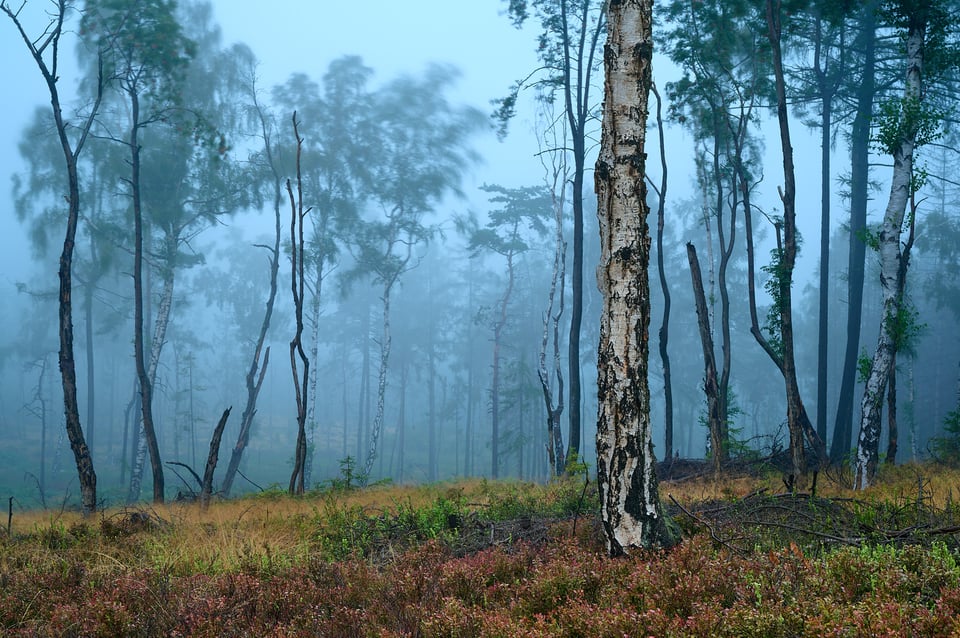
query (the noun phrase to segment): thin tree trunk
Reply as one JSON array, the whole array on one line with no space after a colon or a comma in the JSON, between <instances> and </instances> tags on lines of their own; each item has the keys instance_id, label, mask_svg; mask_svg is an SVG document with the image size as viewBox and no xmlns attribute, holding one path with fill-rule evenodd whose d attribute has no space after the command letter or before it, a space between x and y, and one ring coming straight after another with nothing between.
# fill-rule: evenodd
<instances>
[{"instance_id":1,"label":"thin tree trunk","mask_svg":"<svg viewBox=\"0 0 960 638\"><path fill-rule=\"evenodd\" d=\"M428 481L433 482L438 481L437 423L436 406L436 359L435 344L432 336L428 348L428 467Z\"/></svg>"},{"instance_id":2,"label":"thin tree trunk","mask_svg":"<svg viewBox=\"0 0 960 638\"><path fill-rule=\"evenodd\" d=\"M822 441L809 421L800 394L795 362L792 303L792 279L797 253L797 241L795 200L796 192L794 163L787 110L787 102L781 50L781 13L780 0L768 0L767 5L768 36L772 47L777 101L777 107L784 175L784 186L781 197L784 208L783 247L779 276L781 337L783 346L783 367L787 404L787 418L790 435L790 447L794 476L805 474L804 444L805 438L817 453L821 462L826 460L825 448Z\"/></svg>"},{"instance_id":3,"label":"thin tree trunk","mask_svg":"<svg viewBox=\"0 0 960 638\"><path fill-rule=\"evenodd\" d=\"M876 59L875 38L877 1L873 0L866 3L863 9L864 18L860 40L864 61L857 94L856 114L852 125L850 142L851 156L849 247L847 271L847 303L846 340L842 374L830 454L831 461L836 464L849 457L852 446L853 414L859 352L865 273L866 243L864 239L869 197L869 158L873 117L873 103L876 91L875 73Z\"/></svg>"},{"instance_id":4,"label":"thin tree trunk","mask_svg":"<svg viewBox=\"0 0 960 638\"><path fill-rule=\"evenodd\" d=\"M159 362L166 339L165 335L169 325L174 293L174 271L178 240L169 232L166 239L165 258L166 266L163 276L163 287L155 321L153 339L151 343L149 364L146 373L151 388L155 385L159 366ZM128 502L135 502L139 497L141 487L144 465L150 445L150 437L146 435L141 408L140 418L136 423L137 434L135 452L131 473L131 480L128 495ZM157 471L153 464L153 452L150 453L152 471ZM153 434L153 445L157 445L156 435ZM151 421L152 419L152 391L151 393ZM156 484L154 488L156 500ZM141 340L143 331L141 327ZM141 394L141 405L143 399Z\"/></svg>"},{"instance_id":5,"label":"thin tree trunk","mask_svg":"<svg viewBox=\"0 0 960 638\"><path fill-rule=\"evenodd\" d=\"M571 319L568 343L569 409L568 458L575 461L579 458L582 440L580 352L583 306L583 195L587 145L586 125L591 115L590 94L594 61L600 36L605 25L605 2L601 2L600 13L593 32L588 33L590 0L582 0L579 6L581 26L576 43L571 41L566 2L560 2L561 29L564 49L562 64L565 112L570 130L574 161L574 170L572 184L573 243ZM575 58L577 69L572 69L572 62Z\"/></svg>"},{"instance_id":6,"label":"thin tree trunk","mask_svg":"<svg viewBox=\"0 0 960 638\"><path fill-rule=\"evenodd\" d=\"M306 408L308 401L308 383L310 362L302 346L304 293L305 289L304 272L304 219L306 212L303 205L300 163L303 139L299 136L297 115L294 111L292 122L296 144L297 193L295 197L291 181L287 179L286 186L291 208L291 287L295 310L296 327L294 336L289 345L290 361L294 387L297 412L297 435L294 458L294 465L289 484L288 490L291 495L302 495L305 491L306 434Z\"/></svg>"},{"instance_id":7,"label":"thin tree trunk","mask_svg":"<svg viewBox=\"0 0 960 638\"><path fill-rule=\"evenodd\" d=\"M546 309L543 315L543 324L538 363L538 376L543 397L547 424L547 436L546 440L547 456L551 474L559 476L564 472L566 456L564 452L561 425L561 418L564 407L564 380L561 367L559 323L564 310L564 290L566 255L566 243L563 237L563 213L565 200L566 164L561 159L561 165L552 167L553 182L551 192L554 214L555 243L553 265ZM553 345L552 376L547 366L547 351L551 336ZM554 406L551 376L557 380L557 404ZM554 313L555 302L558 312Z\"/></svg>"},{"instance_id":8,"label":"thin tree trunk","mask_svg":"<svg viewBox=\"0 0 960 638\"><path fill-rule=\"evenodd\" d=\"M823 441L827 441L827 395L829 379L829 295L830 273L831 179L832 123L833 98L836 88L828 75L828 61L821 65L822 39L822 20L818 14L816 20L816 39L814 57L814 67L821 99L821 201L818 315L818 351L817 402L816 425L818 435Z\"/></svg>"},{"instance_id":9,"label":"thin tree trunk","mask_svg":"<svg viewBox=\"0 0 960 638\"><path fill-rule=\"evenodd\" d=\"M387 384L387 378L392 341L390 320L391 298L392 287L397 278L393 278L384 283L382 298L382 333L380 345L380 359L378 369L378 381L377 406L371 432L369 449L366 460L364 471L363 480L368 480L373 469L373 465L378 455L378 442L385 416L385 399Z\"/></svg>"},{"instance_id":10,"label":"thin tree trunk","mask_svg":"<svg viewBox=\"0 0 960 638\"><path fill-rule=\"evenodd\" d=\"M710 438L714 472L719 474L723 460L722 450L724 445L721 423L723 419L720 398L720 387L714 353L714 345L709 320L709 314L702 279L701 270L695 247L692 243L687 243L688 260L691 273L698 324L704 359L705 373L703 385L707 404L707 422Z\"/></svg>"},{"instance_id":11,"label":"thin tree trunk","mask_svg":"<svg viewBox=\"0 0 960 638\"><path fill-rule=\"evenodd\" d=\"M90 449L85 439L79 415L72 317L72 267L80 207L80 194L77 162L100 106L103 86L102 59L98 59L98 71L95 98L87 116L79 128L79 133L73 146L67 134L68 123L64 122L57 83L60 79L58 73L60 37L63 31L63 24L70 5L69 0L57 0L49 22L41 37L35 39L27 35L19 19L19 8L15 11L4 3L0 3L0 9L13 23L45 81L49 94L52 113L64 159L68 186L68 209L63 244L58 266L58 311L59 363L64 400L65 427L77 469L81 496L81 509L85 517L97 509L97 481ZM49 67L43 56L48 50L52 52Z\"/></svg>"},{"instance_id":12,"label":"thin tree trunk","mask_svg":"<svg viewBox=\"0 0 960 638\"><path fill-rule=\"evenodd\" d=\"M307 446L308 451L305 461L304 475L306 484L310 484L315 448L315 442L317 426L316 415L318 365L311 369L309 384L309 394L310 398L307 416L307 424L309 428ZM321 253L317 259L311 306L311 331L310 360L317 362L319 347L319 334L320 306L323 278L324 257Z\"/></svg>"},{"instance_id":13,"label":"thin tree trunk","mask_svg":"<svg viewBox=\"0 0 960 638\"><path fill-rule=\"evenodd\" d=\"M662 114L662 101L655 84L651 82L651 90L656 100L656 110L661 168L661 182L658 190L657 227L657 258L658 274L663 301L661 324L658 333L658 342L663 374L664 396L664 460L670 461L674 458L673 429L673 402L671 368L668 350L669 334L669 324L672 300L665 272L663 240L665 221L665 204L668 182L668 168L666 159L664 125Z\"/></svg>"},{"instance_id":14,"label":"thin tree trunk","mask_svg":"<svg viewBox=\"0 0 960 638\"><path fill-rule=\"evenodd\" d=\"M649 547L674 544L676 538L662 513L658 491L651 434L649 389L647 375L650 312L648 277L650 237L647 221L644 142L653 41L652 30L652 0L623 0L609 5L608 39L605 57L605 89L601 147L595 173L601 243L601 253L598 278L603 297L598 355L597 477L600 495L602 520L609 555L618 555Z\"/></svg>"},{"instance_id":15,"label":"thin tree trunk","mask_svg":"<svg viewBox=\"0 0 960 638\"><path fill-rule=\"evenodd\" d=\"M201 486L200 501L201 509L204 510L208 509L210 499L212 495L213 479L219 456L219 450L223 432L232 409L232 405L224 411L214 430L212 435L205 469Z\"/></svg>"},{"instance_id":16,"label":"thin tree trunk","mask_svg":"<svg viewBox=\"0 0 960 638\"><path fill-rule=\"evenodd\" d=\"M143 243L144 229L140 187L140 147L138 137L140 127L138 94L132 90L129 94L131 101L131 115L132 121L129 144L131 155L131 190L133 202L134 226L134 344L136 368L140 388L143 437L150 459L153 476L153 503L162 503L164 499L164 479L152 411L152 398L153 382L148 373L144 353L144 336ZM140 478L142 471L141 456L138 452L137 459L139 466L133 468L130 490L127 500L135 500L139 497ZM153 349L157 349L160 342L154 340ZM167 265L172 271L173 263ZM160 329L159 319L156 329Z\"/></svg>"},{"instance_id":17,"label":"thin tree trunk","mask_svg":"<svg viewBox=\"0 0 960 638\"><path fill-rule=\"evenodd\" d=\"M362 360L358 410L357 445L356 459L358 466L363 456L363 451L362 447L365 440L365 434L369 421L370 391L370 310L366 305L361 316L362 340Z\"/></svg>"},{"instance_id":18,"label":"thin tree trunk","mask_svg":"<svg viewBox=\"0 0 960 638\"><path fill-rule=\"evenodd\" d=\"M223 481L222 488L224 495L229 495L245 449L248 444L259 394L268 365L270 349L268 345L264 352L264 345L271 321L278 288L279 260L280 250L282 185L280 176L275 166L266 119L257 105L258 113L260 118L262 135L264 140L264 151L274 176L274 200L275 226L274 243L270 249L270 288L261 325L250 366L246 376L247 399L242 416L236 444L233 449ZM263 351L263 362L259 361Z\"/></svg>"},{"instance_id":19,"label":"thin tree trunk","mask_svg":"<svg viewBox=\"0 0 960 638\"><path fill-rule=\"evenodd\" d=\"M491 449L491 474L494 479L499 478L499 464L500 416L500 352L502 345L503 330L506 325L509 300L512 294L514 283L513 252L511 251L506 254L507 261L508 283L507 288L499 303L499 315L494 325L491 394L492 436Z\"/></svg>"}]
</instances>

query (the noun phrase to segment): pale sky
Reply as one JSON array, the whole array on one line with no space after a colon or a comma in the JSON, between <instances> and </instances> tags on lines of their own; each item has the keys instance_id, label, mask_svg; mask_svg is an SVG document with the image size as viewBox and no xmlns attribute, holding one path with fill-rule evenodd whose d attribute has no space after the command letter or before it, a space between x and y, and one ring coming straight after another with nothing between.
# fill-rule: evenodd
<instances>
[{"instance_id":1,"label":"pale sky","mask_svg":"<svg viewBox=\"0 0 960 638\"><path fill-rule=\"evenodd\" d=\"M265 89L282 82L293 72L305 72L318 81L331 61L343 55L359 55L376 73L374 82L383 82L403 73L419 74L430 62L449 63L459 69L462 75L450 98L489 112L491 99L503 95L512 82L536 68L536 23L519 32L504 14L505 0L368 0L360 4L333 0L214 0L215 18L222 28L224 48L236 42L247 43L261 62L261 80ZM0 298L12 293L14 282L28 278L31 267L24 229L14 218L11 200L11 174L22 169L17 148L21 133L36 106L49 107L45 85L12 26L4 15L0 21L0 81L10 89L0 107L5 123L0 129ZM532 108L520 111L506 143L497 142L493 135L477 137L475 147L485 160L466 177L464 186L468 193L485 182L516 186L540 183L544 173L536 156ZM801 258L801 268L811 273L816 264L819 203L819 176L813 158L819 158L818 144L794 121L794 143L798 153L800 227L809 242ZM692 144L685 132L674 128L669 133L670 188L673 201L689 196ZM769 208L777 206L775 184L782 182L782 170L776 157L779 147L774 126L769 127L767 182L757 200ZM68 105L73 92L72 38L64 43L61 90ZM653 74L661 87L674 74L663 58L656 59ZM46 10L47 0L28 0L24 12ZM655 154L656 137L651 135L649 152ZM652 160L651 171L656 172L660 162Z\"/></svg>"},{"instance_id":2,"label":"pale sky","mask_svg":"<svg viewBox=\"0 0 960 638\"><path fill-rule=\"evenodd\" d=\"M222 29L224 47L237 42L247 43L261 62L261 81L265 89L282 82L293 72L305 72L318 81L331 61L344 55L358 55L376 72L375 82L383 82L404 73L419 74L430 63L450 63L462 73L450 99L489 112L491 99L504 95L510 84L536 67L535 30L518 31L504 14L504 0L369 0L361 4L330 0L214 0L215 17ZM11 176L22 169L17 143L36 106L50 107L45 86L24 45L6 16L0 16L0 59L5 60L0 73L2 83L11 88L0 108L5 124L0 129L0 295L11 294L14 282L25 279L30 272L29 251L23 227L16 221L11 201ZM511 127L511 135L506 143L498 143L492 134L476 138L476 149L485 159L467 178L465 186L468 190L486 182L517 186L539 182L542 175L531 133L532 115L521 113ZM61 91L68 105L73 94L72 37L62 46ZM46 9L46 0L28 0L22 16L40 26L38 11Z\"/></svg>"}]
</instances>

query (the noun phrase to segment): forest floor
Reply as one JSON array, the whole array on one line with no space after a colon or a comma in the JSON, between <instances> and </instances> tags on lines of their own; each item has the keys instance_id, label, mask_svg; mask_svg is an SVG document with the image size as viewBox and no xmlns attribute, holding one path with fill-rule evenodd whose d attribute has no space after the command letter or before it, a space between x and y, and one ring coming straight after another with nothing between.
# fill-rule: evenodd
<instances>
[{"instance_id":1,"label":"forest floor","mask_svg":"<svg viewBox=\"0 0 960 638\"><path fill-rule=\"evenodd\" d=\"M780 475L688 473L688 478L661 482L663 505L684 531L683 541L675 548L612 559L605 557L595 486L580 476L541 485L504 481L468 480L421 486L377 486L360 489L339 483L295 499L276 491L216 502L203 512L195 502L108 510L86 519L64 511L19 512L0 534L0 636L571 636L960 636L960 471L930 464L885 468L873 488L857 494L843 487L850 477L828 474L788 492Z\"/></svg>"}]
</instances>

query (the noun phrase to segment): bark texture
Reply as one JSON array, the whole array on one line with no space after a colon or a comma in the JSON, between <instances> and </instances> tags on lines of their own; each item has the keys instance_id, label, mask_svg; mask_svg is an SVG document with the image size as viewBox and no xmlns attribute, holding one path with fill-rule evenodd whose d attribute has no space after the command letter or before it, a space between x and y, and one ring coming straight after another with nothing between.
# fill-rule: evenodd
<instances>
[{"instance_id":1,"label":"bark texture","mask_svg":"<svg viewBox=\"0 0 960 638\"><path fill-rule=\"evenodd\" d=\"M59 44L69 3L65 0L56 0L51 11L51 19L42 37L35 39L27 35L18 15L24 5L20 4L18 9L13 9L5 2L0 2L0 10L10 19L35 62L48 88L53 117L64 158L69 191L64 240L59 262L58 277L59 281L58 308L59 361L64 401L65 426L78 473L82 510L85 516L95 511L97 506L97 479L89 447L86 442L80 420L78 403L72 315L72 267L80 207L80 194L77 162L100 106L102 95L102 66L97 79L96 95L90 111L80 126L78 135L73 142L68 135L68 124L63 117L57 84L58 80ZM49 65L44 57L48 51L50 55Z\"/></svg>"},{"instance_id":2,"label":"bark texture","mask_svg":"<svg viewBox=\"0 0 960 638\"><path fill-rule=\"evenodd\" d=\"M651 81L652 33L652 0L625 0L609 5L608 40L605 49L605 93L601 148L595 173L602 254L597 277L604 296L598 353L598 399L597 450L602 519L609 555L619 555L641 548L673 544L675 537L663 515L659 498L651 434L649 389L647 376L650 306L648 275L650 240L647 215L644 148L648 98Z\"/></svg>"},{"instance_id":3,"label":"bark texture","mask_svg":"<svg viewBox=\"0 0 960 638\"><path fill-rule=\"evenodd\" d=\"M704 358L705 371L703 384L707 405L707 422L710 439L714 472L719 474L724 457L722 453L724 444L722 425L724 419L720 397L720 388L714 352L714 347L700 265L695 247L692 243L687 243L688 260L690 269L700 336Z\"/></svg>"},{"instance_id":4,"label":"bark texture","mask_svg":"<svg viewBox=\"0 0 960 638\"><path fill-rule=\"evenodd\" d=\"M861 419L856 458L855 488L865 490L877 469L883 399L896 351L895 333L901 305L902 288L899 284L903 257L901 246L901 235L907 204L912 193L913 161L917 132L916 124L908 121L900 126L902 137L893 151L893 174L888 202L878 239L881 271L880 278L883 305L878 340L861 403ZM924 20L911 20L906 37L906 79L904 91L904 105L919 105L922 97L921 86L926 25ZM906 120L910 119L905 112L901 117Z\"/></svg>"}]
</instances>

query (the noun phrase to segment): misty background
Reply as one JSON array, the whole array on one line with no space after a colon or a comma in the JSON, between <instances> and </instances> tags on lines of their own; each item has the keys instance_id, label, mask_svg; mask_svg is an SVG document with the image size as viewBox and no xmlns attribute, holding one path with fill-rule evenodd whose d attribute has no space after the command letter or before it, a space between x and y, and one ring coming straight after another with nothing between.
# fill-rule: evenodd
<instances>
[{"instance_id":1,"label":"misty background","mask_svg":"<svg viewBox=\"0 0 960 638\"><path fill-rule=\"evenodd\" d=\"M367 2L360 9L338 2L219 0L211 3L181 0L177 15L184 34L198 46L179 98L204 115L206 129L186 141L170 134L173 117L144 129L144 193L148 214L147 349L167 282L174 281L168 328L160 348L153 395L161 458L202 470L213 428L224 409L234 406L223 437L218 483L237 438L247 373L270 285L269 246L274 242L273 178L264 163L262 131L254 105L268 118L281 179L295 178L292 112L299 116L310 256L303 342L311 357L307 484L320 485L370 465L369 480L430 481L462 476L511 477L541 481L549 478L547 414L538 369L554 264L553 208L561 206L564 241L571 241L570 178L557 129L563 103L545 104L535 87L521 88L505 138L498 137L493 103L540 68L537 19L514 27L502 0ZM65 431L57 361L56 269L62 235L62 185L45 84L7 17L0 20L1 76L8 87L0 147L0 486L23 503L42 504L77 498L76 473ZM133 346L130 224L122 155L110 138L125 119L124 105L114 94L105 107L89 151L77 260L74 311L81 416L99 478L100 498L111 504L127 499L138 430ZM672 363L675 456L702 459L710 453L704 420L703 359L684 245L696 243L708 278L711 308L720 303L713 281L719 241L701 180L706 146L675 115L665 121L668 174L663 254L672 300L669 350ZM900 460L927 458L949 412L957 407L958 317L951 309L950 268L932 238L950 236L918 222L918 245L911 264L909 290L917 315L916 338L899 355ZM280 205L282 242L276 303L267 339L271 355L233 494L286 483L293 463L297 418L288 345L295 331L290 286L290 203L284 188ZM739 243L729 265L731 347L730 426L738 451L768 455L787 446L783 381L749 333L744 250ZM810 414L816 414L820 212L820 135L792 112L798 186L798 224L803 241L793 284L800 389ZM849 154L842 129L833 145L830 306L826 440L832 437L846 334ZM584 301L579 367L583 378L581 459L593 468L596 406L596 351L600 297L593 277L599 249L592 178L600 121L589 118L584 201ZM782 174L774 113L764 104L753 119L755 232L759 267L769 263ZM91 55L80 48L76 23L61 47L60 89L69 115L88 106ZM651 380L655 448L662 455L664 403L657 334L663 297L652 261ZM871 353L878 328L879 293L875 255L867 253L860 349ZM919 219L932 210L956 218L953 190L934 178L925 188ZM875 154L868 220L882 216L889 167ZM684 72L661 48L656 53L653 76L661 92ZM571 287L568 244L557 350L566 357ZM390 352L384 378L382 422L377 421L385 298L389 297ZM167 465L167 496L197 488L183 466ZM647 146L651 181L659 185L658 136L652 116ZM43 30L43 2L29 1L23 9L26 26ZM590 111L599 114L602 72L595 72ZM398 210L409 211L390 245L390 222ZM931 172L938 161L949 171L956 157L930 153ZM772 304L759 272L761 315ZM552 330L548 330L547 362L553 366ZM566 411L561 418L564 445L569 445Z\"/></svg>"}]
</instances>

